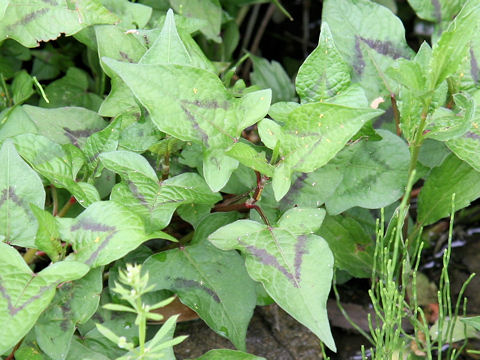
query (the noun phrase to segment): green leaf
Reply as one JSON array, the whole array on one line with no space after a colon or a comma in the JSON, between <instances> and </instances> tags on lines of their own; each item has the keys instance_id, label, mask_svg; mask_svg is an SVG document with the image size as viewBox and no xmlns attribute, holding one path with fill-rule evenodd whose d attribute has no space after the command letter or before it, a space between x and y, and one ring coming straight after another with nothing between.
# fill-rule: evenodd
<instances>
[{"instance_id":1,"label":"green leaf","mask_svg":"<svg viewBox=\"0 0 480 360\"><path fill-rule=\"evenodd\" d=\"M135 323L135 315L130 313L124 313L120 316L104 309L100 306L97 310L97 313L84 325L79 325L79 330L81 337L81 343L86 346L92 351L97 352L105 356L109 359L117 359L126 354L127 350L119 348L116 343L113 343L102 334L98 330L96 325L99 323L105 328L116 334L120 334L128 342L134 344L138 339L138 327ZM105 288L102 294L101 300L101 304L110 301Z\"/></svg>"},{"instance_id":2,"label":"green leaf","mask_svg":"<svg viewBox=\"0 0 480 360\"><path fill-rule=\"evenodd\" d=\"M473 168L480 173L480 130L477 123L473 123L474 126L461 137L447 141L446 143L449 149L453 151L455 155L467 163Z\"/></svg>"},{"instance_id":3,"label":"green leaf","mask_svg":"<svg viewBox=\"0 0 480 360\"><path fill-rule=\"evenodd\" d=\"M388 8L367 0L329 0L324 2L322 21L328 23L336 46L347 63L353 68L352 81L360 83L364 89L370 102L377 97L389 94L385 80L384 72L397 58L409 58L412 53L405 40L405 32L402 22Z\"/></svg>"},{"instance_id":4,"label":"green leaf","mask_svg":"<svg viewBox=\"0 0 480 360\"><path fill-rule=\"evenodd\" d=\"M146 53L142 58L142 62L149 64L156 63L166 63L189 64L191 60L190 54L188 52L177 31L173 12L170 8L166 15L165 21L161 31L154 44Z\"/></svg>"},{"instance_id":5,"label":"green leaf","mask_svg":"<svg viewBox=\"0 0 480 360\"><path fill-rule=\"evenodd\" d=\"M121 132L119 142L119 148L123 150L128 150L140 153L149 150L153 152L151 148L158 145L161 141L162 134L153 123L150 117L148 117L143 121L133 121L129 126L124 126ZM176 152L174 144L171 144L169 152ZM123 116L119 116L118 119L123 119Z\"/></svg>"},{"instance_id":6,"label":"green leaf","mask_svg":"<svg viewBox=\"0 0 480 360\"><path fill-rule=\"evenodd\" d=\"M85 0L77 1L73 3L69 0L62 0L47 2L40 0L34 0L30 1L26 4L21 0L10 0L4 16L0 25L0 39L11 38L16 40L26 47L37 47L41 41L46 41L55 39L63 33L68 36L73 34L88 26L96 24L109 24L117 22L118 18L109 12L106 8L101 5L100 0Z\"/></svg>"},{"instance_id":7,"label":"green leaf","mask_svg":"<svg viewBox=\"0 0 480 360\"><path fill-rule=\"evenodd\" d=\"M93 350L84 345L74 337L71 342L70 349L69 354L68 352L67 360L75 360L79 359L88 360L109 360L111 359L100 353Z\"/></svg>"},{"instance_id":8,"label":"green leaf","mask_svg":"<svg viewBox=\"0 0 480 360\"><path fill-rule=\"evenodd\" d=\"M310 54L301 66L296 77L296 89L302 102L314 102L324 100L333 97L347 88L350 84L350 74L351 70L349 65L343 60L342 56L336 46L329 27L326 22L322 22L321 32L318 45L314 51Z\"/></svg>"},{"instance_id":9,"label":"green leaf","mask_svg":"<svg viewBox=\"0 0 480 360\"><path fill-rule=\"evenodd\" d=\"M77 200L79 204L85 207L94 202L99 200L99 195L97 190L93 186L86 183L76 182L76 176L79 169L75 164L78 159L72 156L72 153L65 151L65 148L43 136L31 134L25 134L14 137L15 144L20 154L38 173L45 177L54 185L58 187L67 189ZM80 160L82 165L84 161L82 153Z\"/></svg>"},{"instance_id":10,"label":"green leaf","mask_svg":"<svg viewBox=\"0 0 480 360\"><path fill-rule=\"evenodd\" d=\"M24 70L22 70L16 74L12 82L12 86L13 100L14 104L20 104L27 100L34 93L33 86L33 78Z\"/></svg>"},{"instance_id":11,"label":"green leaf","mask_svg":"<svg viewBox=\"0 0 480 360\"><path fill-rule=\"evenodd\" d=\"M122 20L118 23L115 25L125 30L140 28L144 28L147 24L152 14L152 7L139 3L133 3L127 0L101 0L102 5L115 14Z\"/></svg>"},{"instance_id":12,"label":"green leaf","mask_svg":"<svg viewBox=\"0 0 480 360\"><path fill-rule=\"evenodd\" d=\"M364 141L353 145L347 148L342 152L327 166L340 169L340 175L338 184L333 192L326 201L327 210L331 214L337 214L355 206L359 206L372 209L384 207L399 199L403 195L407 180L407 175L409 163L409 153L407 145L398 137L386 130L377 130L382 137L381 141Z\"/></svg>"},{"instance_id":13,"label":"green leaf","mask_svg":"<svg viewBox=\"0 0 480 360\"><path fill-rule=\"evenodd\" d=\"M113 261L120 258L137 247L147 239L144 230L144 226L142 220L135 214L127 208L119 204L112 201L106 201L102 202L96 202L91 205L75 219L68 219L64 218L60 219L60 233L63 239L71 243L74 251L67 259L82 262L92 267L96 267L108 264Z\"/></svg>"},{"instance_id":14,"label":"green leaf","mask_svg":"<svg viewBox=\"0 0 480 360\"><path fill-rule=\"evenodd\" d=\"M385 130L377 130L383 139L379 141L372 141L364 140L348 146L325 166L310 174L303 173L298 176L293 183L291 189L281 201L281 207L285 209L296 205L317 207L325 203L329 214L338 214L352 207L357 206L373 209L387 206L397 200L403 195L406 182L409 163L409 154L408 147L400 138Z\"/></svg>"},{"instance_id":15,"label":"green leaf","mask_svg":"<svg viewBox=\"0 0 480 360\"><path fill-rule=\"evenodd\" d=\"M35 274L30 269L21 256L14 248L4 243L0 243L0 319L3 325L0 329L0 350L2 354L21 340L32 327L55 295L55 287L61 282L74 280L83 277L88 271L88 267L78 262L58 262Z\"/></svg>"},{"instance_id":16,"label":"green leaf","mask_svg":"<svg viewBox=\"0 0 480 360\"><path fill-rule=\"evenodd\" d=\"M326 309L327 300L333 273L333 257L325 240L315 234L304 234L311 230L320 227L324 213L322 209L309 210L297 208L286 211L278 223L282 224L285 220L289 224L296 222L298 227L302 224L309 224L309 228L304 233L299 235L296 226L293 232L288 228L280 227L271 227L249 220L239 220L231 224L224 226L209 236L209 240L216 246L223 250L240 250L246 258L245 262L249 275L253 280L261 282L267 292L275 301L281 307L320 338L329 348L335 351L335 345L329 327ZM312 221L312 211L316 212L318 221Z\"/></svg>"},{"instance_id":17,"label":"green leaf","mask_svg":"<svg viewBox=\"0 0 480 360\"><path fill-rule=\"evenodd\" d=\"M105 56L116 60L136 63L141 59L147 48L131 33L126 33L117 26L109 25L95 26L95 33L97 41L98 53L100 59ZM133 109L139 112L138 107L130 90L121 79L112 72L101 63L102 68L111 79L111 91L100 107L99 113L104 116L111 116L113 117Z\"/></svg>"},{"instance_id":18,"label":"green leaf","mask_svg":"<svg viewBox=\"0 0 480 360\"><path fill-rule=\"evenodd\" d=\"M40 178L20 157L11 141L4 142L0 150L0 184L0 235L4 236L3 240L15 245L27 247L35 247L35 236L37 232L38 222L30 208L30 204L43 208L45 201L45 192Z\"/></svg>"},{"instance_id":19,"label":"green leaf","mask_svg":"<svg viewBox=\"0 0 480 360\"><path fill-rule=\"evenodd\" d=\"M83 147L87 137L94 133L103 129L107 124L98 114L85 108L73 107L69 107L53 109L47 109L28 105L24 105L12 111L5 124L0 129L0 140L17 135L27 133L33 133L42 135L59 144L72 144L76 146Z\"/></svg>"},{"instance_id":20,"label":"green leaf","mask_svg":"<svg viewBox=\"0 0 480 360\"><path fill-rule=\"evenodd\" d=\"M465 134L472 127L472 123L474 119L476 105L472 98L463 94L455 94L453 97L460 110L457 114L446 108L438 107L428 120L428 123L426 127L427 133L425 134L425 138L430 138L441 141L445 141L459 137Z\"/></svg>"},{"instance_id":21,"label":"green leaf","mask_svg":"<svg viewBox=\"0 0 480 360\"><path fill-rule=\"evenodd\" d=\"M459 210L467 206L474 200L480 197L480 172L476 171L466 163L457 158L453 153L444 160L441 165L433 169L430 175L427 179L420 193L418 200L418 222L423 226L433 223L440 219L449 215L452 208L452 195L455 194L455 198L454 207L455 211Z\"/></svg>"},{"instance_id":22,"label":"green leaf","mask_svg":"<svg viewBox=\"0 0 480 360\"><path fill-rule=\"evenodd\" d=\"M222 20L222 9L218 0L170 0L170 4L176 12L185 17L203 20L204 24L200 29L200 30L207 38L219 43L221 42L220 32Z\"/></svg>"},{"instance_id":23,"label":"green leaf","mask_svg":"<svg viewBox=\"0 0 480 360\"><path fill-rule=\"evenodd\" d=\"M476 107L475 117L471 123L471 128L460 137L446 141L446 144L450 150L454 152L456 156L466 162L476 170L480 172L480 137L479 118L480 110ZM480 99L480 91L476 91L473 95L476 104Z\"/></svg>"},{"instance_id":24,"label":"green leaf","mask_svg":"<svg viewBox=\"0 0 480 360\"><path fill-rule=\"evenodd\" d=\"M220 195L213 193L199 175L192 173L185 173L159 182L155 172L145 158L133 152L121 151L100 154L100 159L105 167L119 174L124 181L116 185L112 192L111 199L126 205L133 211L145 219L147 231L151 232L162 229L167 226L176 208L181 205L191 203L211 205L221 200Z\"/></svg>"},{"instance_id":25,"label":"green leaf","mask_svg":"<svg viewBox=\"0 0 480 360\"><path fill-rule=\"evenodd\" d=\"M169 64L186 65L206 70L215 73L216 71L213 65L204 54L199 46L192 38L188 32L176 26L172 9L167 12L164 24L160 33L153 44L143 56L139 63L154 65L152 64Z\"/></svg>"},{"instance_id":26,"label":"green leaf","mask_svg":"<svg viewBox=\"0 0 480 360\"><path fill-rule=\"evenodd\" d=\"M480 40L478 37L474 36L470 41L467 54L462 60L456 73L454 77L456 81L459 91L471 91L476 90L479 86L480 75L480 71L478 63L478 59L480 58Z\"/></svg>"},{"instance_id":27,"label":"green leaf","mask_svg":"<svg viewBox=\"0 0 480 360\"><path fill-rule=\"evenodd\" d=\"M238 166L238 161L233 158L226 155L223 149L209 149L203 152L203 176L206 182L212 191L218 191L226 185L231 175Z\"/></svg>"},{"instance_id":28,"label":"green leaf","mask_svg":"<svg viewBox=\"0 0 480 360\"><path fill-rule=\"evenodd\" d=\"M103 152L113 151L117 150L118 145L121 132L121 127L122 123L121 119L115 119L104 129L91 135L91 136L87 138L84 148L84 153L88 160L87 165L91 172L99 175L102 170L98 168L99 162L99 155Z\"/></svg>"},{"instance_id":29,"label":"green leaf","mask_svg":"<svg viewBox=\"0 0 480 360\"><path fill-rule=\"evenodd\" d=\"M323 209L309 208L292 208L285 213L279 220L277 223L277 227L285 229L289 229L287 230L294 235L300 235L307 234L315 232L319 228L323 221L325 217L325 212Z\"/></svg>"},{"instance_id":30,"label":"green leaf","mask_svg":"<svg viewBox=\"0 0 480 360\"><path fill-rule=\"evenodd\" d=\"M296 108L288 114L288 121L281 127L271 120L266 119L261 121L258 127L260 136L267 147L273 149L279 141L279 149L282 156L274 171L273 184L276 199L280 200L288 191L291 181L291 175L294 171L305 172L311 172L323 166L335 156L345 145L350 138L369 120L381 114L383 111L366 108L353 108L339 105L323 103L310 103Z\"/></svg>"},{"instance_id":31,"label":"green leaf","mask_svg":"<svg viewBox=\"0 0 480 360\"><path fill-rule=\"evenodd\" d=\"M225 349L215 349L211 350L197 359L198 360L265 360L265 358L242 352L233 350Z\"/></svg>"},{"instance_id":32,"label":"green leaf","mask_svg":"<svg viewBox=\"0 0 480 360\"><path fill-rule=\"evenodd\" d=\"M462 322L467 324L471 326L477 330L478 331L480 331L480 316L476 316L472 317L464 317L460 319Z\"/></svg>"},{"instance_id":33,"label":"green leaf","mask_svg":"<svg viewBox=\"0 0 480 360\"><path fill-rule=\"evenodd\" d=\"M229 156L237 160L244 165L270 177L273 176L274 167L268 163L266 159L265 152L258 152L250 145L244 142L238 142L231 147L226 153Z\"/></svg>"},{"instance_id":34,"label":"green leaf","mask_svg":"<svg viewBox=\"0 0 480 360\"><path fill-rule=\"evenodd\" d=\"M34 331L30 331L22 340L20 346L15 353L15 359L22 360L48 360L47 357L41 350L36 342L35 334Z\"/></svg>"},{"instance_id":35,"label":"green leaf","mask_svg":"<svg viewBox=\"0 0 480 360\"><path fill-rule=\"evenodd\" d=\"M225 88L222 82L216 75L201 69L176 65L149 65L124 63L105 58L102 60L122 78L149 112L153 121L161 131L181 140L195 142L204 146L204 175L212 191L218 191L225 185L234 169L238 163L232 159L228 159L222 152L237 142L243 129L254 124L266 114L270 103L271 93L268 89L246 94L241 99L234 98ZM218 172L214 178L206 169L217 169ZM160 83L166 85L161 87L155 85ZM176 119L173 123L172 118Z\"/></svg>"},{"instance_id":36,"label":"green leaf","mask_svg":"<svg viewBox=\"0 0 480 360\"><path fill-rule=\"evenodd\" d=\"M252 84L257 85L261 88L265 89L272 88L272 104L281 101L290 101L295 100L295 90L290 78L279 62L273 60L270 62L263 58L251 54L250 58L253 64L254 70L250 75Z\"/></svg>"},{"instance_id":37,"label":"green leaf","mask_svg":"<svg viewBox=\"0 0 480 360\"><path fill-rule=\"evenodd\" d=\"M442 34L439 40L433 47L432 58L430 64L430 72L428 80L428 88L432 90L434 89L449 76L455 72L459 66L462 60L467 54L470 42L473 39L480 24L480 2L477 0L468 0L465 4L460 12L450 24L446 30Z\"/></svg>"},{"instance_id":38,"label":"green leaf","mask_svg":"<svg viewBox=\"0 0 480 360\"><path fill-rule=\"evenodd\" d=\"M270 110L269 108L268 114L271 118L278 122L283 123L288 121L288 114L296 108L301 106L300 105L300 104L296 102L278 102L276 103L271 105ZM275 144L271 145L275 147Z\"/></svg>"},{"instance_id":39,"label":"green leaf","mask_svg":"<svg viewBox=\"0 0 480 360\"><path fill-rule=\"evenodd\" d=\"M372 272L373 258L375 248L375 244L359 223L351 217L339 215L340 216L327 216L317 234L323 237L327 242L334 255L335 261L335 266L346 271L355 277L369 278Z\"/></svg>"},{"instance_id":40,"label":"green leaf","mask_svg":"<svg viewBox=\"0 0 480 360\"><path fill-rule=\"evenodd\" d=\"M408 0L408 2L413 9L420 18L428 21L440 23L443 21L449 21L455 17L460 10L462 6L465 2L465 0L438 0L434 1L412 0Z\"/></svg>"},{"instance_id":41,"label":"green leaf","mask_svg":"<svg viewBox=\"0 0 480 360\"><path fill-rule=\"evenodd\" d=\"M418 161L420 164L429 168L433 168L439 166L451 152L448 149L443 142L438 141L429 139L426 139L423 143L419 153Z\"/></svg>"},{"instance_id":42,"label":"green leaf","mask_svg":"<svg viewBox=\"0 0 480 360\"><path fill-rule=\"evenodd\" d=\"M183 248L166 251L152 256L143 264L142 269L150 274L150 281L156 290L168 289L176 292L183 303L193 309L214 331L230 340L237 348L245 350L245 341L246 331L256 303L255 285L246 272L243 260L237 252L225 252L217 249L206 241L206 237L212 232L232 219L219 214L213 214L206 218L198 227L199 236L197 234L194 244Z\"/></svg>"},{"instance_id":43,"label":"green leaf","mask_svg":"<svg viewBox=\"0 0 480 360\"><path fill-rule=\"evenodd\" d=\"M103 99L96 94L88 91L89 83L89 77L86 72L75 67L70 67L65 76L51 83L45 87L45 93L50 103L47 103L43 98L39 101L39 105L44 108L55 108L71 106L76 106L88 109L97 112Z\"/></svg>"},{"instance_id":44,"label":"green leaf","mask_svg":"<svg viewBox=\"0 0 480 360\"><path fill-rule=\"evenodd\" d=\"M426 78L423 70L421 64L417 61L413 60L409 60L402 58L398 58L386 72L388 76L407 88L415 94L419 96L422 96L426 90ZM428 45L423 45L422 43L422 47L428 47Z\"/></svg>"},{"instance_id":45,"label":"green leaf","mask_svg":"<svg viewBox=\"0 0 480 360\"><path fill-rule=\"evenodd\" d=\"M173 338L176 322L178 315L174 315L167 320L157 332L153 338L145 344L145 352L156 357L154 358L169 360L175 360L175 355L172 347L184 340L187 336L180 336L174 339ZM118 359L121 360L133 360L138 359L138 353L139 349L137 348Z\"/></svg>"},{"instance_id":46,"label":"green leaf","mask_svg":"<svg viewBox=\"0 0 480 360\"><path fill-rule=\"evenodd\" d=\"M98 306L100 295L102 288L102 277L103 269L98 268L92 270L83 278L70 283L63 284L56 293L54 298L49 306L42 314L38 320L34 328L36 336L37 342L44 353L54 359L66 359L68 354L72 338L75 330L78 323L85 323L95 312Z\"/></svg>"},{"instance_id":47,"label":"green leaf","mask_svg":"<svg viewBox=\"0 0 480 360\"><path fill-rule=\"evenodd\" d=\"M442 341L446 343L451 341L451 343L458 342L466 339L467 338L478 338L479 336L474 327L472 327L468 321L463 321L463 317L459 316L452 319L446 320L449 322L447 326L443 325L439 330L439 322L438 320L431 326L430 331L431 329L430 336L433 341Z\"/></svg>"},{"instance_id":48,"label":"green leaf","mask_svg":"<svg viewBox=\"0 0 480 360\"><path fill-rule=\"evenodd\" d=\"M58 230L58 225L54 216L50 213L40 208L33 204L31 204L31 209L37 220L39 225L35 241L35 248L45 252L53 262L59 261L60 257L65 251L61 244L59 231Z\"/></svg>"}]
</instances>

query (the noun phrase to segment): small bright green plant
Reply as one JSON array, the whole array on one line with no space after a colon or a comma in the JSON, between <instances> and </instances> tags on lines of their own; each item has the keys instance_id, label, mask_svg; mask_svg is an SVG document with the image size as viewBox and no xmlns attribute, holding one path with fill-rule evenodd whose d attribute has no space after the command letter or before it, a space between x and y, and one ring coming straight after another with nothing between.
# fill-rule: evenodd
<instances>
[{"instance_id":1,"label":"small bright green plant","mask_svg":"<svg viewBox=\"0 0 480 360\"><path fill-rule=\"evenodd\" d=\"M119 282L115 282L115 287L111 290L120 295L121 299L127 302L130 306L110 303L103 306L104 308L113 311L136 313L136 318L135 323L138 327L138 335L139 343L137 348L133 342L128 342L124 336L119 336L101 324L96 324L98 330L107 338L116 344L120 348L128 350L130 352L120 358L123 360L132 359L155 359L165 356L165 351L183 341L188 336L180 336L169 340L167 335L172 333L175 327L175 323L178 316L173 316L168 319L149 342L146 343L146 335L147 321L150 320L158 321L163 320L163 316L150 311L166 306L173 301L175 297L171 297L150 306L142 302L142 296L153 290L153 286L148 286L149 277L147 273L141 275L141 265L135 265L127 264L126 269L119 269Z\"/></svg>"},{"instance_id":2,"label":"small bright green plant","mask_svg":"<svg viewBox=\"0 0 480 360\"><path fill-rule=\"evenodd\" d=\"M434 358L451 360L456 359L460 356L468 341L468 337L473 336L472 327L460 322L459 312L463 300L463 317L466 313L466 300L463 296L466 287L476 274L471 274L460 291L456 304L452 304L448 268L450 260L453 229L453 210L450 220L448 243L443 255L443 264L437 297L439 306L438 318L433 326L429 325L423 310L418 301L417 290L417 274L424 242L418 242L416 249L409 254L408 247L408 240L403 239L402 231L407 209L406 201L404 199L392 218L397 220L390 224L386 232L383 226L379 225L372 278L372 286L369 292L374 311L375 324L369 316L370 335L365 335L372 345L369 358L374 359L413 359L419 356L430 360ZM406 321L413 326L413 332L407 332L404 328ZM453 342L463 341L462 346L458 349L454 347ZM379 224L383 224L383 212ZM363 359L367 359L363 348Z\"/></svg>"}]
</instances>

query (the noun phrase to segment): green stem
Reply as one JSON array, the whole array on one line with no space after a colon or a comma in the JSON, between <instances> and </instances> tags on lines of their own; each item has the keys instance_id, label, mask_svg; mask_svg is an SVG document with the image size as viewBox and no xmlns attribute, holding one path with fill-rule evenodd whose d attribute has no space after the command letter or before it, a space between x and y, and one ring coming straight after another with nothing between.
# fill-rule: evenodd
<instances>
[{"instance_id":1,"label":"green stem","mask_svg":"<svg viewBox=\"0 0 480 360\"><path fill-rule=\"evenodd\" d=\"M235 20L236 24L240 27L247 14L250 9L250 7L251 6L247 5L241 8L238 13Z\"/></svg>"},{"instance_id":2,"label":"green stem","mask_svg":"<svg viewBox=\"0 0 480 360\"><path fill-rule=\"evenodd\" d=\"M23 256L23 258L27 264L31 264L35 260L36 256L37 249L33 248L31 248L27 250Z\"/></svg>"},{"instance_id":3,"label":"green stem","mask_svg":"<svg viewBox=\"0 0 480 360\"><path fill-rule=\"evenodd\" d=\"M13 101L11 97L10 96L8 89L3 73L0 73L0 77L3 89L4 89L4 93L7 100L7 106L9 107L13 105Z\"/></svg>"},{"instance_id":4,"label":"green stem","mask_svg":"<svg viewBox=\"0 0 480 360\"><path fill-rule=\"evenodd\" d=\"M59 212L58 211L57 217L64 217L70 209L76 202L76 199L72 196L69 200L62 208Z\"/></svg>"},{"instance_id":5,"label":"green stem","mask_svg":"<svg viewBox=\"0 0 480 360\"><path fill-rule=\"evenodd\" d=\"M423 133L425 129L426 125L426 121L431 101L431 96L426 102L424 106L422 111L420 123L418 127L413 141L410 145L410 160L408 172L408 179L410 179L412 175L416 168L418 160L420 149L422 145L425 138ZM404 238L408 238L408 218L403 225L403 232ZM409 191L407 202L407 204L410 204L411 196ZM418 232L418 225L415 230Z\"/></svg>"},{"instance_id":6,"label":"green stem","mask_svg":"<svg viewBox=\"0 0 480 360\"><path fill-rule=\"evenodd\" d=\"M139 315L139 320L138 324L139 330L139 339L140 355L143 356L145 352L146 329L146 315L141 300L140 296L137 300L137 308L139 312L138 317Z\"/></svg>"},{"instance_id":7,"label":"green stem","mask_svg":"<svg viewBox=\"0 0 480 360\"><path fill-rule=\"evenodd\" d=\"M52 212L53 216L57 216L58 212L58 198L56 189L54 185L50 185L51 194L52 198Z\"/></svg>"},{"instance_id":8,"label":"green stem","mask_svg":"<svg viewBox=\"0 0 480 360\"><path fill-rule=\"evenodd\" d=\"M164 163L162 167L162 181L165 180L167 180L169 176L170 166L170 154L169 147L167 144L167 150L164 155Z\"/></svg>"},{"instance_id":9,"label":"green stem","mask_svg":"<svg viewBox=\"0 0 480 360\"><path fill-rule=\"evenodd\" d=\"M33 75L33 81L36 87L37 87L46 103L49 103L49 100L46 95L42 86L39 82L35 75L34 77Z\"/></svg>"}]
</instances>

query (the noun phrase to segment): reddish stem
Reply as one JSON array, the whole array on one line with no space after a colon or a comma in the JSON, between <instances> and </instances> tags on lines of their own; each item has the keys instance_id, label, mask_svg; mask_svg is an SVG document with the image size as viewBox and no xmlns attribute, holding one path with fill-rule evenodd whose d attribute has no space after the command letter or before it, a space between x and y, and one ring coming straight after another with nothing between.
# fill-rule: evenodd
<instances>
[{"instance_id":1,"label":"reddish stem","mask_svg":"<svg viewBox=\"0 0 480 360\"><path fill-rule=\"evenodd\" d=\"M18 349L23 341L23 337L15 346L12 351L9 355L5 360L13 360L15 357L15 353Z\"/></svg>"},{"instance_id":2,"label":"reddish stem","mask_svg":"<svg viewBox=\"0 0 480 360\"><path fill-rule=\"evenodd\" d=\"M215 212L242 211L243 210L255 209L258 213L267 226L271 226L267 218L260 207L256 203L260 198L263 190L268 179L268 177L262 175L257 171L255 171L256 176L257 180L257 185L254 192L253 196L244 202L235 204L233 202L241 199L245 197L248 193L235 196L233 198L227 199L223 202L215 206L213 210Z\"/></svg>"}]
</instances>

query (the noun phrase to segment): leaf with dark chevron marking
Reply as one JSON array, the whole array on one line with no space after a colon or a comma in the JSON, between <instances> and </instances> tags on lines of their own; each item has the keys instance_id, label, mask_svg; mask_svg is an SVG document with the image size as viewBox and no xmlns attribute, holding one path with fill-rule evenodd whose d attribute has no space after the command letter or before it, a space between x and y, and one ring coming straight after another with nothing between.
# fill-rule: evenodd
<instances>
[{"instance_id":1,"label":"leaf with dark chevron marking","mask_svg":"<svg viewBox=\"0 0 480 360\"><path fill-rule=\"evenodd\" d=\"M284 210L293 206L308 206L317 207L325 203L329 215L338 214L355 206L372 209L388 206L402 196L407 180L407 172L409 164L409 153L408 148L404 141L397 136L386 130L377 130L382 137L381 141L360 141L347 147L340 152L328 164L309 174L300 174L287 194L282 200L281 205Z\"/></svg>"},{"instance_id":2,"label":"leaf with dark chevron marking","mask_svg":"<svg viewBox=\"0 0 480 360\"><path fill-rule=\"evenodd\" d=\"M4 241L17 245L27 247L35 247L35 238L37 231L38 223L30 207L31 203L43 209L45 201L45 193L41 179L20 157L11 141L7 140L2 146L0 152L0 236L4 235Z\"/></svg>"},{"instance_id":3,"label":"leaf with dark chevron marking","mask_svg":"<svg viewBox=\"0 0 480 360\"><path fill-rule=\"evenodd\" d=\"M81 278L89 271L88 266L78 262L58 262L49 266L38 273L33 273L21 256L14 248L4 243L0 243L0 320L2 324L0 328L0 350L2 354L22 339L33 326L42 312L46 309L55 294L56 286L61 282L69 281Z\"/></svg>"},{"instance_id":4,"label":"leaf with dark chevron marking","mask_svg":"<svg viewBox=\"0 0 480 360\"><path fill-rule=\"evenodd\" d=\"M432 22L440 23L443 21L447 22L454 18L458 13L465 2L465 0L431 0L427 1L423 0L408 0L408 2L413 9L419 18Z\"/></svg>"},{"instance_id":5,"label":"leaf with dark chevron marking","mask_svg":"<svg viewBox=\"0 0 480 360\"><path fill-rule=\"evenodd\" d=\"M246 331L256 303L255 283L248 275L242 257L235 251L224 252L214 247L206 239L211 232L237 218L229 213L215 213L208 216L198 225L195 237L191 245L162 252L147 258L142 267L142 271L149 271L151 285L157 290L167 289L176 292L183 303L192 309L217 333L228 338L239 350L245 350L245 339Z\"/></svg>"},{"instance_id":6,"label":"leaf with dark chevron marking","mask_svg":"<svg viewBox=\"0 0 480 360\"><path fill-rule=\"evenodd\" d=\"M124 182L116 185L112 191L111 199L129 207L134 212L141 216L145 221L147 232L160 230L167 226L175 210L183 204L194 204L212 205L221 200L221 196L211 191L200 175L193 173L184 173L159 182L154 170L143 156L129 151L114 151L100 154L99 158L104 166L108 169L119 174Z\"/></svg>"},{"instance_id":7,"label":"leaf with dark chevron marking","mask_svg":"<svg viewBox=\"0 0 480 360\"><path fill-rule=\"evenodd\" d=\"M149 112L154 123L162 131L178 139L201 144L203 148L203 174L212 191L218 191L224 187L238 163L235 159L226 156L224 152L234 144L238 142L243 129L256 123L266 115L271 101L271 89L247 93L242 98L236 98L227 90L218 76L206 70L189 66L170 64L133 64L103 57L102 61L105 66L120 77ZM156 84L164 84L161 88ZM215 173L214 177L209 170Z\"/></svg>"},{"instance_id":8,"label":"leaf with dark chevron marking","mask_svg":"<svg viewBox=\"0 0 480 360\"><path fill-rule=\"evenodd\" d=\"M316 102L302 105L297 107L288 114L287 120L282 126L270 119L263 119L258 126L259 134L267 147L274 149L278 141L281 159L276 165L273 177L273 187L276 200L280 200L288 192L291 182L291 176L294 171L303 172L312 172L328 163L362 127L366 122L380 115L384 111L367 108L359 108L327 103Z\"/></svg>"},{"instance_id":9,"label":"leaf with dark chevron marking","mask_svg":"<svg viewBox=\"0 0 480 360\"><path fill-rule=\"evenodd\" d=\"M95 202L74 219L62 218L57 220L60 222L60 233L63 239L71 244L74 251L67 259L84 263L91 267L96 267L107 264L122 257L148 239L147 235L145 234L143 221L134 213L124 206L112 201Z\"/></svg>"},{"instance_id":10,"label":"leaf with dark chevron marking","mask_svg":"<svg viewBox=\"0 0 480 360\"><path fill-rule=\"evenodd\" d=\"M76 181L77 173L83 165L85 161L85 157L82 151L70 144L67 144L62 146L41 135L31 134L22 134L14 138L15 144L20 155L40 174L46 177L55 187L67 189L77 200L79 204L85 207L100 199L97 189L92 185L88 183Z\"/></svg>"},{"instance_id":11,"label":"leaf with dark chevron marking","mask_svg":"<svg viewBox=\"0 0 480 360\"><path fill-rule=\"evenodd\" d=\"M319 236L311 234L320 227L325 215L325 210L321 209L301 208L294 208L284 213L276 227L270 227L251 220L240 220L222 227L209 236L209 241L222 250L239 250L244 254L247 270L251 278L262 283L266 291L275 301L281 307L301 323L306 326L322 340L330 349L335 350L335 344L330 331L326 309L326 303L330 289L333 272L333 256L325 240Z\"/></svg>"},{"instance_id":12,"label":"leaf with dark chevron marking","mask_svg":"<svg viewBox=\"0 0 480 360\"><path fill-rule=\"evenodd\" d=\"M10 0L7 4L5 13L0 24L0 40L7 38L11 38L16 40L26 47L34 47L38 46L40 42L55 39L63 33L66 35L70 35L74 34L88 26L96 24L111 24L117 22L118 18L104 7L98 0L85 0L80 2L76 2L72 9L67 6L68 2L52 0L51 1L39 0L32 0L25 2L22 0Z\"/></svg>"},{"instance_id":13,"label":"leaf with dark chevron marking","mask_svg":"<svg viewBox=\"0 0 480 360\"><path fill-rule=\"evenodd\" d=\"M330 28L336 47L348 64L353 67L352 81L360 83L370 101L380 96L389 95L385 82L384 71L398 58L408 58L413 54L405 39L405 32L402 22L389 9L373 1L363 0L354 1L348 0L328 0L323 3L322 21L327 22Z\"/></svg>"}]
</instances>

